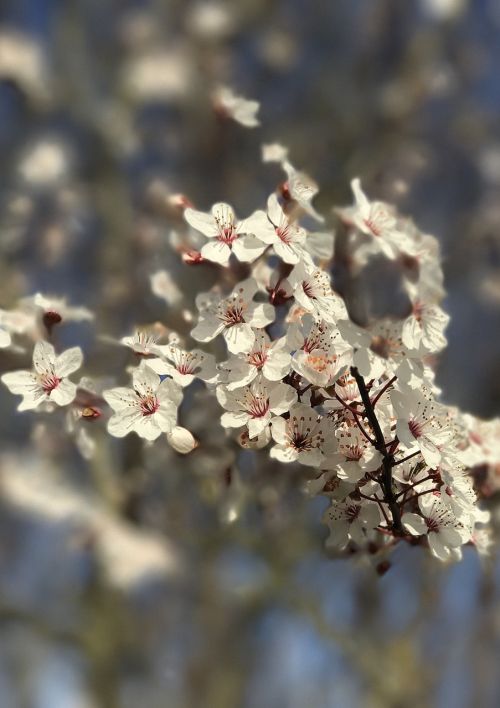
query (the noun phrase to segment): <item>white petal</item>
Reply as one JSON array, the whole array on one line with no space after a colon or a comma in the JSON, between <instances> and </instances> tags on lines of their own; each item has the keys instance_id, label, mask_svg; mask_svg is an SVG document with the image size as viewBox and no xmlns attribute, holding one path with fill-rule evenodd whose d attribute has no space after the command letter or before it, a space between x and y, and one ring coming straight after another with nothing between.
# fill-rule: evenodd
<instances>
[{"instance_id":1,"label":"white petal","mask_svg":"<svg viewBox=\"0 0 500 708\"><path fill-rule=\"evenodd\" d=\"M426 437L421 437L417 441L425 461L432 469L436 469L441 459L441 454L439 450L435 444Z\"/></svg>"},{"instance_id":2,"label":"white petal","mask_svg":"<svg viewBox=\"0 0 500 708\"><path fill-rule=\"evenodd\" d=\"M37 408L42 402L48 401L48 397L41 387L37 392L24 397L20 404L18 405L17 410L21 412L23 411L30 410Z\"/></svg>"},{"instance_id":3,"label":"white petal","mask_svg":"<svg viewBox=\"0 0 500 708\"><path fill-rule=\"evenodd\" d=\"M272 447L269 453L270 457L284 463L288 463L293 462L298 458L298 452L287 446L276 445Z\"/></svg>"},{"instance_id":4,"label":"white petal","mask_svg":"<svg viewBox=\"0 0 500 708\"><path fill-rule=\"evenodd\" d=\"M234 211L230 205L226 203L220 202L213 205L211 211L215 224L217 221L221 224L226 226L235 225L236 220L235 216Z\"/></svg>"},{"instance_id":5,"label":"white petal","mask_svg":"<svg viewBox=\"0 0 500 708\"><path fill-rule=\"evenodd\" d=\"M276 238L275 230L264 211L258 210L242 222L239 227L242 233L251 234L255 235L261 242L268 244L272 243Z\"/></svg>"},{"instance_id":6,"label":"white petal","mask_svg":"<svg viewBox=\"0 0 500 708\"><path fill-rule=\"evenodd\" d=\"M2 328L0 328L0 348L4 348L8 347L11 343L11 336L8 331Z\"/></svg>"},{"instance_id":7,"label":"white petal","mask_svg":"<svg viewBox=\"0 0 500 708\"><path fill-rule=\"evenodd\" d=\"M214 317L208 317L204 318L200 318L199 322L191 332L191 336L197 341L202 342L207 342L212 340L223 331L224 325Z\"/></svg>"},{"instance_id":8,"label":"white petal","mask_svg":"<svg viewBox=\"0 0 500 708\"><path fill-rule=\"evenodd\" d=\"M231 254L231 250L227 244L222 241L214 240L202 246L201 254L204 258L212 262L223 265L227 265ZM236 245L237 241L234 242Z\"/></svg>"},{"instance_id":9,"label":"white petal","mask_svg":"<svg viewBox=\"0 0 500 708\"><path fill-rule=\"evenodd\" d=\"M413 314L404 321L402 331L402 341L406 348L413 349L418 348L419 345L422 338L422 329L420 324Z\"/></svg>"},{"instance_id":10,"label":"white petal","mask_svg":"<svg viewBox=\"0 0 500 708\"><path fill-rule=\"evenodd\" d=\"M250 233L249 235L239 237L233 244L233 251L240 262L252 262L262 254L266 247L260 239Z\"/></svg>"},{"instance_id":11,"label":"white petal","mask_svg":"<svg viewBox=\"0 0 500 708\"><path fill-rule=\"evenodd\" d=\"M161 402L156 412L150 416L144 416L144 418L151 418L153 419L152 423L162 431L168 433L172 431L177 421L177 407L174 402L169 400Z\"/></svg>"},{"instance_id":12,"label":"white petal","mask_svg":"<svg viewBox=\"0 0 500 708\"><path fill-rule=\"evenodd\" d=\"M271 381L277 381L282 379L289 373L291 366L291 357L288 351L276 351L271 350L270 354L262 369L265 378Z\"/></svg>"},{"instance_id":13,"label":"white petal","mask_svg":"<svg viewBox=\"0 0 500 708\"><path fill-rule=\"evenodd\" d=\"M269 413L264 416L257 418L249 418L248 423L249 437L254 438L258 436L268 425L270 420L270 416Z\"/></svg>"},{"instance_id":14,"label":"white petal","mask_svg":"<svg viewBox=\"0 0 500 708\"><path fill-rule=\"evenodd\" d=\"M65 377L79 369L81 367L83 360L83 354L80 347L74 347L65 351L58 356L55 363L54 370L57 377Z\"/></svg>"},{"instance_id":15,"label":"white petal","mask_svg":"<svg viewBox=\"0 0 500 708\"><path fill-rule=\"evenodd\" d=\"M63 379L51 392L48 400L55 402L58 406L63 406L67 405L73 401L76 395L77 387L74 383L67 379Z\"/></svg>"},{"instance_id":16,"label":"white petal","mask_svg":"<svg viewBox=\"0 0 500 708\"><path fill-rule=\"evenodd\" d=\"M6 373L1 376L1 380L13 394L28 395L33 390L40 387L36 376L31 371L23 370L14 371Z\"/></svg>"},{"instance_id":17,"label":"white petal","mask_svg":"<svg viewBox=\"0 0 500 708\"><path fill-rule=\"evenodd\" d=\"M104 399L113 410L118 411L123 411L123 410L131 407L138 410L138 399L134 390L124 387L117 387L115 388L104 391L102 395Z\"/></svg>"},{"instance_id":18,"label":"white petal","mask_svg":"<svg viewBox=\"0 0 500 708\"><path fill-rule=\"evenodd\" d=\"M208 237L215 237L218 233L214 219L212 215L191 208L187 208L184 212L184 217L191 226Z\"/></svg>"},{"instance_id":19,"label":"white petal","mask_svg":"<svg viewBox=\"0 0 500 708\"><path fill-rule=\"evenodd\" d=\"M305 246L311 255L321 260L329 260L333 257L334 241L334 234L326 232L315 232L310 234L309 233L305 242Z\"/></svg>"},{"instance_id":20,"label":"white petal","mask_svg":"<svg viewBox=\"0 0 500 708\"><path fill-rule=\"evenodd\" d=\"M243 352L248 352L253 346L255 339L255 334L250 324L244 323L240 323L224 329L223 333L228 349L232 353L237 354Z\"/></svg>"},{"instance_id":21,"label":"white petal","mask_svg":"<svg viewBox=\"0 0 500 708\"><path fill-rule=\"evenodd\" d=\"M281 414L289 411L291 406L297 401L297 390L287 384L280 383L270 388L269 394L269 405L272 412L276 414Z\"/></svg>"},{"instance_id":22,"label":"white petal","mask_svg":"<svg viewBox=\"0 0 500 708\"><path fill-rule=\"evenodd\" d=\"M268 197L267 206L267 210L269 218L275 226L279 226L282 222L288 220L280 204L276 194L274 193Z\"/></svg>"},{"instance_id":23,"label":"white petal","mask_svg":"<svg viewBox=\"0 0 500 708\"><path fill-rule=\"evenodd\" d=\"M239 412L229 411L224 413L221 417L221 423L223 427L240 427L246 424L249 418L248 414L244 412Z\"/></svg>"},{"instance_id":24,"label":"white petal","mask_svg":"<svg viewBox=\"0 0 500 708\"><path fill-rule=\"evenodd\" d=\"M282 445L286 443L287 438L286 433L287 425L285 419L281 417L274 417L271 422L271 430L272 438L278 443Z\"/></svg>"},{"instance_id":25,"label":"white petal","mask_svg":"<svg viewBox=\"0 0 500 708\"><path fill-rule=\"evenodd\" d=\"M425 520L420 516L414 513L405 513L402 517L402 522L405 528L409 530L411 534L419 536L427 534L428 529Z\"/></svg>"},{"instance_id":26,"label":"white petal","mask_svg":"<svg viewBox=\"0 0 500 708\"><path fill-rule=\"evenodd\" d=\"M256 303L252 303L247 315L247 320L254 328L263 328L275 320L275 312L274 307L270 304Z\"/></svg>"},{"instance_id":27,"label":"white petal","mask_svg":"<svg viewBox=\"0 0 500 708\"><path fill-rule=\"evenodd\" d=\"M55 362L55 354L54 347L49 343L43 340L40 340L35 345L33 355L33 364L37 373L43 373L49 370L51 370Z\"/></svg>"},{"instance_id":28,"label":"white petal","mask_svg":"<svg viewBox=\"0 0 500 708\"><path fill-rule=\"evenodd\" d=\"M157 418L157 413L151 415L141 416L135 423L134 430L139 436L147 440L152 441L156 440L163 432L169 432L172 428L172 424L166 420Z\"/></svg>"},{"instance_id":29,"label":"white petal","mask_svg":"<svg viewBox=\"0 0 500 708\"><path fill-rule=\"evenodd\" d=\"M355 199L356 205L361 211L363 216L370 208L370 203L363 190L362 191L361 183L359 178L356 178L351 181L351 188Z\"/></svg>"},{"instance_id":30,"label":"white petal","mask_svg":"<svg viewBox=\"0 0 500 708\"><path fill-rule=\"evenodd\" d=\"M176 383L170 379L164 379L159 385L156 392L157 397L160 402L166 401L170 401L177 407L181 404L183 397L182 388Z\"/></svg>"},{"instance_id":31,"label":"white petal","mask_svg":"<svg viewBox=\"0 0 500 708\"><path fill-rule=\"evenodd\" d=\"M450 549L444 545L439 533L430 533L428 536L428 540L431 553L439 559L445 561L450 557Z\"/></svg>"},{"instance_id":32,"label":"white petal","mask_svg":"<svg viewBox=\"0 0 500 708\"><path fill-rule=\"evenodd\" d=\"M143 365L136 368L133 372L132 378L134 390L141 395L149 395L153 392L155 392L159 385L160 381L158 376L156 373L146 366Z\"/></svg>"},{"instance_id":33,"label":"white petal","mask_svg":"<svg viewBox=\"0 0 500 708\"><path fill-rule=\"evenodd\" d=\"M171 363L164 360L160 358L153 358L151 359L145 359L144 361L145 365L153 370L156 374L164 376L173 376L175 371L175 367Z\"/></svg>"},{"instance_id":34,"label":"white petal","mask_svg":"<svg viewBox=\"0 0 500 708\"><path fill-rule=\"evenodd\" d=\"M140 411L137 409L130 409L125 411L123 410L113 415L109 420L107 426L108 432L115 437L123 437L132 431L137 421L142 417Z\"/></svg>"},{"instance_id":35,"label":"white petal","mask_svg":"<svg viewBox=\"0 0 500 708\"><path fill-rule=\"evenodd\" d=\"M285 243L278 239L274 244L274 249L277 255L286 263L294 265L298 263L300 259L300 255L296 246L294 246Z\"/></svg>"}]
</instances>

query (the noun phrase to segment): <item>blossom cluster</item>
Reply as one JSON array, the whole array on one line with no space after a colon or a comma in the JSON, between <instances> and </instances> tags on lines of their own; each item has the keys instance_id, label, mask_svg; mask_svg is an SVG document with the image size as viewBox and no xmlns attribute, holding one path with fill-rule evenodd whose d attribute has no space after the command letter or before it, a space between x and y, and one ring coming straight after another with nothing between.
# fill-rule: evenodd
<instances>
[{"instance_id":1,"label":"blossom cluster","mask_svg":"<svg viewBox=\"0 0 500 708\"><path fill-rule=\"evenodd\" d=\"M0 378L13 394L22 396L18 410L52 411L67 408L66 425L84 455L91 456L94 442L80 422L105 420L108 433L118 439L133 432L151 443L164 436L177 452L187 454L199 443L177 420L185 389L198 379L214 393L222 411L220 422L231 440L247 449L267 449L273 461L304 466L307 494L324 496L329 502L322 518L329 531L327 546L334 552L352 550L383 554L402 542L425 545L440 560L459 559L464 545L473 543L481 553L488 549L488 513L479 509L472 470L484 464L499 465L499 438L482 434L487 424L442 403L432 368L437 354L445 347L448 316L441 307L444 290L437 241L387 204L367 198L359 179L352 179L353 204L336 210L345 230L350 267L361 272L373 258L389 259L399 271L408 307L403 318L373 318L361 324L352 317L347 301L335 287L330 270L334 253L334 233L316 230L312 224L325 221L312 204L318 186L289 162L286 148L269 144L263 148L263 161L280 163L285 178L263 207L241 219L231 205L220 201L207 210L197 210L188 198L179 199L184 227L171 237L186 267L217 269L221 284L197 296L191 338L199 345L193 348L172 331L166 338L142 329L116 343L131 348L141 362L129 372L132 385L107 388L85 377L76 382L69 378L82 367L83 355L78 346L57 354L50 340L54 327L71 319L92 319L91 312L38 294L10 311L0 311L0 346L22 352L17 340L26 336L34 342L32 370L9 371ZM255 107L221 89L216 99L216 109L250 127L256 126ZM152 276L153 291L168 298L175 287L166 271Z\"/></svg>"}]
</instances>

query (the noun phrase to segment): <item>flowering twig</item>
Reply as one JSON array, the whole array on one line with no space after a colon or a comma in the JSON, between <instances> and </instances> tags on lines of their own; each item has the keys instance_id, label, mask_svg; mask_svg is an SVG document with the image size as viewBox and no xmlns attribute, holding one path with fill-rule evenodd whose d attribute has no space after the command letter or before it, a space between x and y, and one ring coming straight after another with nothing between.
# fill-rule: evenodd
<instances>
[{"instance_id":1,"label":"flowering twig","mask_svg":"<svg viewBox=\"0 0 500 708\"><path fill-rule=\"evenodd\" d=\"M392 527L394 532L400 534L405 534L404 526L401 521L401 512L392 487L392 468L394 460L392 453L388 452L384 436L373 407L366 384L357 367L351 367L351 374L355 378L365 409L365 414L370 424L375 436L375 448L383 455L381 482L384 493L384 500L387 504L391 513L392 519Z\"/></svg>"}]
</instances>

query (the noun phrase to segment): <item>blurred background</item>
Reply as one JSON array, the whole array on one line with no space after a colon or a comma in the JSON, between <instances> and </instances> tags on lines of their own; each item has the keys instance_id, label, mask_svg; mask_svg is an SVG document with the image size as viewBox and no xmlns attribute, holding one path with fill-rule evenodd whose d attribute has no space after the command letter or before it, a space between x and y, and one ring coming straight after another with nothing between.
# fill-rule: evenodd
<instances>
[{"instance_id":1,"label":"blurred background","mask_svg":"<svg viewBox=\"0 0 500 708\"><path fill-rule=\"evenodd\" d=\"M485 419L500 414L500 387L500 3L496 0L338 0L314 3L309 0L0 0L0 308L14 308L19 299L39 291L65 297L95 312L96 322L68 323L56 331L56 346L82 345L89 375L123 378L134 355L108 341L131 333L139 325L156 322L185 333L191 328L182 316L198 292L214 284L218 273L209 266L190 270L170 245L170 233L182 223L175 195L181 192L205 211L216 199L230 202L241 216L261 206L283 176L278 166L261 164L261 144L279 141L289 147L291 162L315 177L321 188L315 204L334 228L332 206L350 203L349 179L359 174L368 195L391 202L441 241L447 296L444 306L453 317L437 375L446 401ZM497 707L500 703L500 564L496 546L483 562L471 548L457 566L443 567L417 548L398 548L385 575L377 574L377 559L328 559L322 549L326 531L319 522L326 499L304 499L299 471L272 465L264 457L229 446L217 421L219 406L195 384L181 410L182 423L200 439L200 448L184 459L161 442L146 450L138 439L112 440L99 423L89 429L87 447L64 431L64 417L14 413L14 399L3 386L0 395L0 708L310 708ZM210 94L221 83L261 103L261 128L249 130L215 116ZM174 281L163 301L151 292L150 275L165 269ZM31 354L0 351L1 371L28 366ZM494 480L489 506L494 515L498 497Z\"/></svg>"}]
</instances>

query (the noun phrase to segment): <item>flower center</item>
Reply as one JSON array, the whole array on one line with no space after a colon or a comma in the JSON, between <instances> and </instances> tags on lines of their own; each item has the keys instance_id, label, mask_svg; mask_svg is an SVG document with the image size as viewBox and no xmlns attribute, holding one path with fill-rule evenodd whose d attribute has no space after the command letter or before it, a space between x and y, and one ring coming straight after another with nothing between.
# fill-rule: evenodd
<instances>
[{"instance_id":1,"label":"flower center","mask_svg":"<svg viewBox=\"0 0 500 708\"><path fill-rule=\"evenodd\" d=\"M245 322L243 315L244 311L243 303L236 303L227 306L220 316L221 321L225 324L226 327L230 327L237 324Z\"/></svg>"},{"instance_id":2,"label":"flower center","mask_svg":"<svg viewBox=\"0 0 500 708\"><path fill-rule=\"evenodd\" d=\"M303 451L312 449L313 445L311 436L309 434L296 432L291 439L290 443L292 447L298 451Z\"/></svg>"},{"instance_id":3,"label":"flower center","mask_svg":"<svg viewBox=\"0 0 500 708\"><path fill-rule=\"evenodd\" d=\"M230 210L225 209L215 217L214 216L218 232L217 239L218 240L229 245L233 243L238 238L238 234L236 231L234 223L234 215Z\"/></svg>"},{"instance_id":4,"label":"flower center","mask_svg":"<svg viewBox=\"0 0 500 708\"><path fill-rule=\"evenodd\" d=\"M58 386L61 380L55 374L51 372L47 372L41 376L41 386L44 392L49 396L52 391Z\"/></svg>"},{"instance_id":5,"label":"flower center","mask_svg":"<svg viewBox=\"0 0 500 708\"><path fill-rule=\"evenodd\" d=\"M435 532L435 533L439 532L439 524L437 520L435 519L426 517L424 520L425 520L427 527L429 532Z\"/></svg>"},{"instance_id":6,"label":"flower center","mask_svg":"<svg viewBox=\"0 0 500 708\"><path fill-rule=\"evenodd\" d=\"M358 517L362 507L356 504L351 504L346 507L345 513L346 519L349 524L352 524Z\"/></svg>"},{"instance_id":7,"label":"flower center","mask_svg":"<svg viewBox=\"0 0 500 708\"><path fill-rule=\"evenodd\" d=\"M288 244L292 242L293 238L291 230L289 224L285 224L278 227L275 227L275 231L278 237L283 243Z\"/></svg>"},{"instance_id":8,"label":"flower center","mask_svg":"<svg viewBox=\"0 0 500 708\"><path fill-rule=\"evenodd\" d=\"M218 240L229 245L233 243L238 237L238 236L233 225L227 226L220 229L217 239Z\"/></svg>"},{"instance_id":9,"label":"flower center","mask_svg":"<svg viewBox=\"0 0 500 708\"><path fill-rule=\"evenodd\" d=\"M373 235L377 237L380 237L385 229L389 228L392 223L392 218L386 210L380 207L376 208L372 208L368 217L362 220L363 222Z\"/></svg>"},{"instance_id":10,"label":"flower center","mask_svg":"<svg viewBox=\"0 0 500 708\"><path fill-rule=\"evenodd\" d=\"M380 236L381 232L380 228L372 217L370 218L364 219L363 221L366 226L374 236Z\"/></svg>"},{"instance_id":11,"label":"flower center","mask_svg":"<svg viewBox=\"0 0 500 708\"><path fill-rule=\"evenodd\" d=\"M269 409L269 399L264 395L252 395L248 402L247 409L247 413L253 418L258 418L262 417L266 415Z\"/></svg>"},{"instance_id":12,"label":"flower center","mask_svg":"<svg viewBox=\"0 0 500 708\"><path fill-rule=\"evenodd\" d=\"M159 408L160 406L159 402L157 398L154 394L149 394L151 395L141 397L140 404L140 409L143 416L153 415Z\"/></svg>"},{"instance_id":13,"label":"flower center","mask_svg":"<svg viewBox=\"0 0 500 708\"><path fill-rule=\"evenodd\" d=\"M307 365L319 373L323 373L333 362L333 359L324 354L316 355L309 354L307 358Z\"/></svg>"},{"instance_id":14,"label":"flower center","mask_svg":"<svg viewBox=\"0 0 500 708\"><path fill-rule=\"evenodd\" d=\"M415 419L413 419L408 422L408 426L410 431L414 438L418 438L422 436L423 430L423 426L420 422Z\"/></svg>"},{"instance_id":15,"label":"flower center","mask_svg":"<svg viewBox=\"0 0 500 708\"><path fill-rule=\"evenodd\" d=\"M198 360L196 356L188 352L184 353L184 351L176 364L176 368L179 373L183 375L191 375L195 373L198 367Z\"/></svg>"},{"instance_id":16,"label":"flower center","mask_svg":"<svg viewBox=\"0 0 500 708\"><path fill-rule=\"evenodd\" d=\"M326 344L325 329L322 324L316 324L314 328L310 331L307 337L304 341L302 348L306 353L309 353L316 349L322 349L327 347L321 345Z\"/></svg>"},{"instance_id":17,"label":"flower center","mask_svg":"<svg viewBox=\"0 0 500 708\"><path fill-rule=\"evenodd\" d=\"M358 445L349 445L345 447L344 452L347 460L357 462L362 458L364 453L364 449Z\"/></svg>"},{"instance_id":18,"label":"flower center","mask_svg":"<svg viewBox=\"0 0 500 708\"><path fill-rule=\"evenodd\" d=\"M302 283L303 289L306 296L312 299L316 299L316 297L314 285L311 281L305 281L305 279Z\"/></svg>"}]
</instances>

